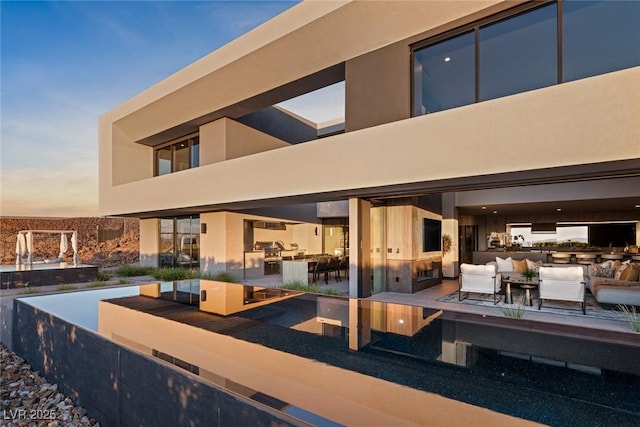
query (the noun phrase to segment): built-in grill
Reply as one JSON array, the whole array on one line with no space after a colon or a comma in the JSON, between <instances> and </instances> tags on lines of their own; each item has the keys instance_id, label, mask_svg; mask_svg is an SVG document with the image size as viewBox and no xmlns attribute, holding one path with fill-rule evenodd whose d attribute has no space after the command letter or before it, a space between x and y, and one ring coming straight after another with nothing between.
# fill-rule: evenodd
<instances>
[{"instance_id":1,"label":"built-in grill","mask_svg":"<svg viewBox=\"0 0 640 427\"><path fill-rule=\"evenodd\" d=\"M255 242L254 248L257 250L264 250L264 275L280 274L281 270L281 263L282 261L281 252L284 248L280 242L272 241Z\"/></svg>"},{"instance_id":2,"label":"built-in grill","mask_svg":"<svg viewBox=\"0 0 640 427\"><path fill-rule=\"evenodd\" d=\"M281 258L280 255L280 249L273 249L269 248L271 249L266 249L264 250L265 254L264 257L267 258Z\"/></svg>"}]
</instances>

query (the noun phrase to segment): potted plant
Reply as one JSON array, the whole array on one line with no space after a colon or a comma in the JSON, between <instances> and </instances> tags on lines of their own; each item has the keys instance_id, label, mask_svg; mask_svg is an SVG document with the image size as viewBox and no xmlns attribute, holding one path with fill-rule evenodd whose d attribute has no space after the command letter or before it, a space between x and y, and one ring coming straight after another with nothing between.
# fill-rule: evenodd
<instances>
[{"instance_id":1,"label":"potted plant","mask_svg":"<svg viewBox=\"0 0 640 427\"><path fill-rule=\"evenodd\" d=\"M530 281L537 276L537 272L533 270L528 268L526 270L522 271L521 275L525 278L526 281Z\"/></svg>"},{"instance_id":2,"label":"potted plant","mask_svg":"<svg viewBox=\"0 0 640 427\"><path fill-rule=\"evenodd\" d=\"M442 237L442 250L443 254L446 254L451 251L452 243L452 239L450 235L448 234L443 234Z\"/></svg>"}]
</instances>

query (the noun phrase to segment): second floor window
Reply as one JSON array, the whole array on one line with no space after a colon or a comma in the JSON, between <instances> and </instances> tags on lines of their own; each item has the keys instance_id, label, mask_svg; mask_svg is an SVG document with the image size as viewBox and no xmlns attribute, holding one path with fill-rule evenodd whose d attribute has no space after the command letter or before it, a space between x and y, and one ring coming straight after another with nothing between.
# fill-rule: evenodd
<instances>
[{"instance_id":1,"label":"second floor window","mask_svg":"<svg viewBox=\"0 0 640 427\"><path fill-rule=\"evenodd\" d=\"M590 1L562 0L555 2L531 2L515 9L510 17L490 17L417 44L413 46L413 115L417 116L457 107L640 65L640 1Z\"/></svg>"},{"instance_id":2,"label":"second floor window","mask_svg":"<svg viewBox=\"0 0 640 427\"><path fill-rule=\"evenodd\" d=\"M199 137L195 135L180 140L158 148L155 153L155 175L158 176L193 168L199 166Z\"/></svg>"}]
</instances>

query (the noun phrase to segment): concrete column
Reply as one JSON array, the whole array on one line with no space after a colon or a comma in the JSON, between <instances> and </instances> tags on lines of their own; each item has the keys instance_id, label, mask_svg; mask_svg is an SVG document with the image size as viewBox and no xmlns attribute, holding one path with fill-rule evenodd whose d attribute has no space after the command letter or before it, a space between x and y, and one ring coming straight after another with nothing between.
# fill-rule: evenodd
<instances>
[{"instance_id":1,"label":"concrete column","mask_svg":"<svg viewBox=\"0 0 640 427\"><path fill-rule=\"evenodd\" d=\"M357 351L371 342L371 301L354 299L349 299L349 349Z\"/></svg>"},{"instance_id":2,"label":"concrete column","mask_svg":"<svg viewBox=\"0 0 640 427\"><path fill-rule=\"evenodd\" d=\"M213 274L220 272L230 273L237 279L242 279L244 271L244 216L239 214L224 212L202 213L200 217L201 224L206 224L207 232L200 235L200 269L202 273Z\"/></svg>"},{"instance_id":3,"label":"concrete column","mask_svg":"<svg viewBox=\"0 0 640 427\"><path fill-rule=\"evenodd\" d=\"M455 205L455 193L444 193L442 196L442 213L443 217L442 226L442 235L448 235L451 239L451 250L445 254L443 250L443 277L448 278L454 278L458 276L459 272L459 235L458 216L457 209Z\"/></svg>"},{"instance_id":4,"label":"concrete column","mask_svg":"<svg viewBox=\"0 0 640 427\"><path fill-rule=\"evenodd\" d=\"M155 218L150 219L140 219L140 260L139 265L147 267L159 267L159 250L160 246L159 225L159 219Z\"/></svg>"},{"instance_id":5,"label":"concrete column","mask_svg":"<svg viewBox=\"0 0 640 427\"><path fill-rule=\"evenodd\" d=\"M200 218L201 224L206 224L207 232L200 235L200 269L202 273L210 274L214 274L218 272L227 272L227 253L226 249L227 235L227 212L217 212L215 213L201 213ZM242 242L242 235L238 235L238 239Z\"/></svg>"},{"instance_id":6,"label":"concrete column","mask_svg":"<svg viewBox=\"0 0 640 427\"><path fill-rule=\"evenodd\" d=\"M371 248L370 225L370 214L371 206L370 202L361 199L353 198L349 200L349 254L350 258L349 275L349 296L352 298L364 298L372 295L371 266Z\"/></svg>"}]
</instances>

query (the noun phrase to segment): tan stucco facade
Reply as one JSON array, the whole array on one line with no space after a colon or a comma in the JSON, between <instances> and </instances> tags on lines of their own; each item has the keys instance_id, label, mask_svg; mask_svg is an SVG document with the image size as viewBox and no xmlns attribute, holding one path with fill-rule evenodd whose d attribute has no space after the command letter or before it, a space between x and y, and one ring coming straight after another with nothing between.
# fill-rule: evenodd
<instances>
[{"instance_id":1,"label":"tan stucco facade","mask_svg":"<svg viewBox=\"0 0 640 427\"><path fill-rule=\"evenodd\" d=\"M100 204L102 215L126 214L180 207L207 205L309 194L470 176L640 158L640 105L637 101L640 97L640 67L629 69L436 113L342 134L312 142L254 154L167 175L112 186L109 179L101 182ZM309 164L333 164L337 152L345 167L341 168L339 174L315 174ZM109 165L110 156L100 159L105 170L111 169L132 175L130 160L122 167L118 164ZM225 186L199 186L193 182L224 182ZM143 146L141 150L151 156L151 148ZM108 147L112 141L102 139L102 144ZM288 184L274 186L271 180ZM142 163L151 168L151 161L147 159Z\"/></svg>"},{"instance_id":2,"label":"tan stucco facade","mask_svg":"<svg viewBox=\"0 0 640 427\"><path fill-rule=\"evenodd\" d=\"M411 47L415 43L477 21L523 3L519 1L488 1L425 2L305 1L164 80L100 117L100 162L99 207L101 215L128 215L146 218L194 215L210 228L200 236L200 269L209 273L224 271L240 274L248 244L241 239L244 221L254 217L240 213L252 209L328 201L410 196L422 193L453 193L474 185L475 177L496 177L574 168L607 163L609 170L585 179L629 177L619 164L640 160L640 66L412 118ZM345 81L345 132L302 143L286 142L240 122L244 117L310 89L315 78L324 86L341 79ZM154 147L197 132L199 136L199 167L154 177ZM385 262L415 261L430 258L415 251L415 241L404 237L404 233L420 234L417 222L410 228L367 237L385 252ZM290 226L280 240L298 243L310 253L323 252L321 215L305 224ZM457 218L452 214L443 219L443 233L452 236L453 250L444 256L443 275L457 276ZM158 247L158 237L142 236L143 263L152 263ZM561 175L526 183L543 184L573 180ZM142 227L143 233L157 234L157 223L149 222ZM407 210L393 224L415 220L416 216ZM498 184L504 188L518 184L506 178ZM360 219L349 217L351 231ZM495 182L471 190L497 187ZM468 187L453 187L463 179ZM253 240L262 239L259 229Z\"/></svg>"}]
</instances>

